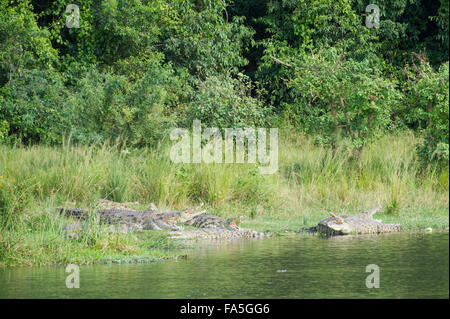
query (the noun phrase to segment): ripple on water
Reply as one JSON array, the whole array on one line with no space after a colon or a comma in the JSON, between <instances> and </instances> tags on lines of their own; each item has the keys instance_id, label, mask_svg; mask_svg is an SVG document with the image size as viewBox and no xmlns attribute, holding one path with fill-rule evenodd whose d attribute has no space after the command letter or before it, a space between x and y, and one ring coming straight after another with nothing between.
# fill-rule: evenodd
<instances>
[{"instance_id":1,"label":"ripple on water","mask_svg":"<svg viewBox=\"0 0 450 319\"><path fill-rule=\"evenodd\" d=\"M185 260L157 262L148 264L109 265L80 266L80 289L67 289L65 283L67 274L64 267L9 268L0 270L0 298L449 298L448 286L449 254L449 232L428 233L397 233L378 236L342 236L329 239L311 236L301 236L277 237L258 240L242 240L220 244L214 243L201 245ZM376 264L380 271L380 288L367 289L366 284L366 265Z\"/></svg>"}]
</instances>

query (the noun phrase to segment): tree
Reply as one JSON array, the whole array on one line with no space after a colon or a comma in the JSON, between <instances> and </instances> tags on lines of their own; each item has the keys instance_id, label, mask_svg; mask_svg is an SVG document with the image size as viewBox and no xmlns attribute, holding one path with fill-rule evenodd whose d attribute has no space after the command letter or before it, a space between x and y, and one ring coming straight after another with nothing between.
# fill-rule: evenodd
<instances>
[{"instance_id":1,"label":"tree","mask_svg":"<svg viewBox=\"0 0 450 319\"><path fill-rule=\"evenodd\" d=\"M355 157L359 160L362 149L368 142L379 134L381 129L385 128L390 121L390 109L398 102L400 97L394 86L396 84L382 76L379 65L371 60L356 61L350 58L341 49L332 48L315 52L313 56L305 55L298 59L293 67L294 75L287 85L293 90L294 98L293 110L294 118L307 132L318 133L320 142L334 147L339 138L348 139L350 142L349 147Z\"/></svg>"}]
</instances>

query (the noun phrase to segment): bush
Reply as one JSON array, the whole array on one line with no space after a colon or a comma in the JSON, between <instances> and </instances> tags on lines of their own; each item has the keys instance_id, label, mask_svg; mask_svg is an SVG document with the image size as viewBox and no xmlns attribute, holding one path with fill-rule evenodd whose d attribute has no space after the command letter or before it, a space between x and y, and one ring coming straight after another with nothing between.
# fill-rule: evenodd
<instances>
[{"instance_id":1,"label":"bush","mask_svg":"<svg viewBox=\"0 0 450 319\"><path fill-rule=\"evenodd\" d=\"M221 0L212 0L207 2L201 1L196 9L188 2L183 3L184 8L179 8L177 14L179 20L164 31L165 40L162 49L165 55L173 64L175 69L181 68L187 68L191 74L197 75L203 79L209 76L219 73L224 74L239 67L243 67L248 62L242 54L246 44L250 42L254 32L243 24L244 19L236 16L232 18L224 17L226 10L226 2Z\"/></svg>"},{"instance_id":2,"label":"bush","mask_svg":"<svg viewBox=\"0 0 450 319\"><path fill-rule=\"evenodd\" d=\"M0 3L0 85L3 85L10 81L14 75L16 75L26 69L31 69L35 68L40 69L52 69L57 60L57 52L52 46L49 37L50 35L47 29L39 27L36 18L28 1L20 1L15 5L8 5L9 1L1 0Z\"/></svg>"},{"instance_id":3,"label":"bush","mask_svg":"<svg viewBox=\"0 0 450 319\"><path fill-rule=\"evenodd\" d=\"M407 119L411 122L415 121L419 123L424 136L424 142L418 146L418 151L420 158L426 163L435 162L448 166L449 158L449 62L443 63L437 72L426 61L422 59L422 63L418 66L414 66L414 72L408 72L410 79L407 83L406 87L407 91L405 99L408 111Z\"/></svg>"},{"instance_id":4,"label":"bush","mask_svg":"<svg viewBox=\"0 0 450 319\"><path fill-rule=\"evenodd\" d=\"M288 80L291 76L291 71L281 61L291 64L300 56L311 54L313 50L327 49L331 47L340 47L344 49L347 56L357 60L361 60L374 53L377 45L370 29L366 28L359 14L352 7L353 1L345 0L285 0L281 1L269 1L266 15L258 20L267 26L266 32L272 36L260 41L260 45L265 49L255 76L270 93L268 97L275 106L281 106L286 103L291 104L294 93L287 87Z\"/></svg>"},{"instance_id":5,"label":"bush","mask_svg":"<svg viewBox=\"0 0 450 319\"><path fill-rule=\"evenodd\" d=\"M164 137L167 128L173 126L175 116L170 106L175 104L175 96L178 91L179 84L170 67L163 66L159 60L146 61L144 76L131 82L125 75L118 75L108 72L101 72L96 68L81 68L75 63L72 75L70 68L64 75L73 85L65 87L62 76L55 71L26 70L14 75L9 83L4 87L0 96L0 140L5 140L8 134L25 143L35 143L56 144L61 143L63 135L71 135L73 142L89 144L119 138L135 146L154 145Z\"/></svg>"},{"instance_id":6,"label":"bush","mask_svg":"<svg viewBox=\"0 0 450 319\"><path fill-rule=\"evenodd\" d=\"M251 83L242 74L238 74L238 79L227 76L212 76L203 81L198 81L198 90L193 97L186 111L186 115L187 125L192 125L192 121L196 119L201 120L203 124L212 127L224 128L247 127L262 126L265 121L265 116L269 108L264 108L262 101L250 95Z\"/></svg>"},{"instance_id":7,"label":"bush","mask_svg":"<svg viewBox=\"0 0 450 319\"><path fill-rule=\"evenodd\" d=\"M74 140L83 143L102 142L107 139L113 139L120 138L126 140L129 144L138 146L155 145L165 134L167 128L173 125L173 116L168 115L171 102L171 86L177 87L176 79L170 68L162 66L159 61L151 61L146 64L146 72L143 77L132 82L125 76L108 73L102 73L95 69L88 72L80 79L76 86L76 91L72 98L71 109L70 113Z\"/></svg>"},{"instance_id":8,"label":"bush","mask_svg":"<svg viewBox=\"0 0 450 319\"><path fill-rule=\"evenodd\" d=\"M360 62L347 58L344 52L337 49L333 48L317 52L314 56L306 55L299 59L294 67L294 75L287 86L293 90L294 102L291 108L292 116L305 131L319 134L319 140L325 144L336 145L338 138L348 138L351 142L350 147L354 154L358 158L363 147L383 129L390 123L390 109L398 103L400 95L394 88L395 83L383 77L378 65L369 60L364 60Z\"/></svg>"},{"instance_id":9,"label":"bush","mask_svg":"<svg viewBox=\"0 0 450 319\"><path fill-rule=\"evenodd\" d=\"M60 74L54 71L32 70L26 70L14 75L5 87L3 91L4 98L0 110L0 118L7 122L9 129L9 133L25 143L36 142L40 142L50 144L62 141L60 137L67 124L66 120L63 116L67 98L67 91L64 87Z\"/></svg>"}]
</instances>

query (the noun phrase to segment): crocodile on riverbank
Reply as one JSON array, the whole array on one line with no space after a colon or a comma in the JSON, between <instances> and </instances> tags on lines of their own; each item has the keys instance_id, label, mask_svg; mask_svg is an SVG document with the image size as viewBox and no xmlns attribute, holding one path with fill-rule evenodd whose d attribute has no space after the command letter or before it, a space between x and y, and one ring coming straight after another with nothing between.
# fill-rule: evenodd
<instances>
[{"instance_id":1,"label":"crocodile on riverbank","mask_svg":"<svg viewBox=\"0 0 450 319\"><path fill-rule=\"evenodd\" d=\"M177 231L174 237L181 238L214 238L218 239L231 238L256 238L267 237L267 235L256 231L240 229L236 224L236 221L243 217L226 219L213 215L205 214L205 210L194 212L203 206L203 204L183 211L159 211L154 204L150 206L149 210L140 211L129 209L125 203L115 203L110 201L102 200L99 206L107 207L107 209L88 210L76 208L58 208L59 213L67 217L72 217L80 221L73 224L66 225L62 228L66 238L77 238L79 233L86 228L87 222L90 218L95 222L101 221L110 225L105 229L109 232L114 232L125 233L144 230L160 230L166 228ZM182 231L182 227L175 224L179 223L201 229Z\"/></svg>"},{"instance_id":2,"label":"crocodile on riverbank","mask_svg":"<svg viewBox=\"0 0 450 319\"><path fill-rule=\"evenodd\" d=\"M79 233L86 228L87 222L90 218L95 222L102 222L110 225L105 229L109 232L114 232L125 233L143 230L158 230L165 229L178 230L181 228L175 222L183 222L192 218L200 214L204 214L205 211L193 212L204 205L203 204L183 211L159 211L154 204L150 204L149 210L139 211L127 208L127 204L137 204L137 202L129 203L117 203L106 200L99 200L99 206L103 208L91 211L77 208L66 208L58 207L57 211L67 217L72 217L80 221L75 223L63 226L63 232L66 238L77 238Z\"/></svg>"},{"instance_id":3,"label":"crocodile on riverbank","mask_svg":"<svg viewBox=\"0 0 450 319\"><path fill-rule=\"evenodd\" d=\"M170 212L163 214L156 215L151 211L137 211L126 209L101 209L93 211L75 208L59 208L61 214L63 214L68 217L70 216L82 220L87 220L92 215L94 219L98 219L109 224L125 224L129 226L136 226L136 228L141 228L145 230L150 230L155 229L159 230L163 228L170 228L179 229L174 225L169 224L165 220L183 213L184 212Z\"/></svg>"},{"instance_id":4,"label":"crocodile on riverbank","mask_svg":"<svg viewBox=\"0 0 450 319\"><path fill-rule=\"evenodd\" d=\"M199 228L214 228L235 229L240 229L235 223L243 217L225 219L215 215L206 214L202 214L197 216L194 216L185 221L184 224L187 225Z\"/></svg>"},{"instance_id":5,"label":"crocodile on riverbank","mask_svg":"<svg viewBox=\"0 0 450 319\"><path fill-rule=\"evenodd\" d=\"M375 234L400 231L401 227L401 224L385 224L380 220L373 219L374 214L382 208L378 206L360 214L350 215L336 215L330 212L331 217L320 221L315 228L317 232L331 236L336 235L359 234Z\"/></svg>"},{"instance_id":6,"label":"crocodile on riverbank","mask_svg":"<svg viewBox=\"0 0 450 319\"><path fill-rule=\"evenodd\" d=\"M253 230L243 229L228 229L213 227L209 228L204 228L188 230L183 230L170 233L172 238L183 239L238 239L242 238L244 239L257 238L261 238L270 237L270 235L265 233L259 232Z\"/></svg>"},{"instance_id":7,"label":"crocodile on riverbank","mask_svg":"<svg viewBox=\"0 0 450 319\"><path fill-rule=\"evenodd\" d=\"M86 231L91 232L96 228L88 227L88 221L79 221L74 223L63 226L64 239L78 239L81 233ZM132 232L141 231L142 227L137 224L133 225L129 224L119 224L115 225L110 223L105 229L107 233L119 233L123 234Z\"/></svg>"}]
</instances>

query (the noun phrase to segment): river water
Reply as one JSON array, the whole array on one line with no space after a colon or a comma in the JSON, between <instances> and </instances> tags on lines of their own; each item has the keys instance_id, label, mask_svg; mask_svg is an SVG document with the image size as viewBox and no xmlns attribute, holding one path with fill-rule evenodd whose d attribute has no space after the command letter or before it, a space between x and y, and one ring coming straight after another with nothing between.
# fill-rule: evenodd
<instances>
[{"instance_id":1,"label":"river water","mask_svg":"<svg viewBox=\"0 0 450 319\"><path fill-rule=\"evenodd\" d=\"M300 235L293 235L257 240L244 240L225 243L202 243L194 250L190 251L187 259L141 264L92 265L79 267L80 288L67 289L65 266L56 266L0 269L0 298L449 298L449 232L436 232L431 233L397 233L374 236L344 236L328 238ZM365 279L370 276L369 284L376 282L374 268L366 273L366 266L375 264L379 270L379 288L367 288Z\"/></svg>"}]
</instances>

